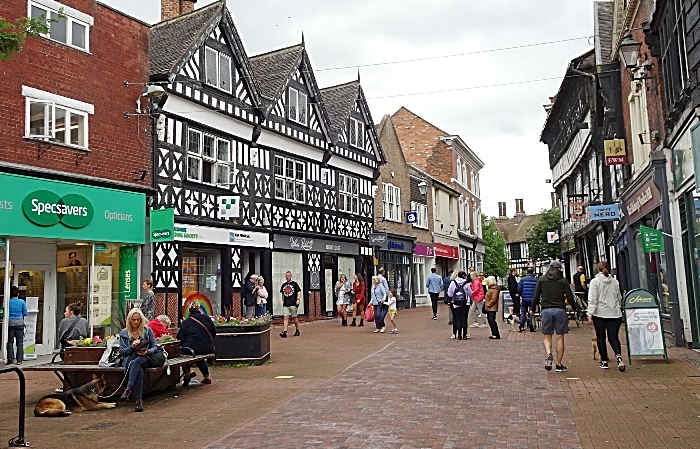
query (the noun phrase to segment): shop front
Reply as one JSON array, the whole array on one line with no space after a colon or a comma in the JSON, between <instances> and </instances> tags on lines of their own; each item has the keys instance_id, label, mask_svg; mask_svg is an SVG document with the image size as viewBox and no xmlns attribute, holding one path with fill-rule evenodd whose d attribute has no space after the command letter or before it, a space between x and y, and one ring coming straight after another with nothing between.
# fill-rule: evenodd
<instances>
[{"instance_id":1,"label":"shop front","mask_svg":"<svg viewBox=\"0 0 700 449\"><path fill-rule=\"evenodd\" d=\"M164 313L175 316L180 319L186 318L189 303L195 300L199 301L209 315L224 315L228 313L239 316L243 310L238 289L250 273L262 274L265 278L266 288L271 289L270 280L263 271L263 267L268 266L270 241L269 234L265 233L224 228L195 225L175 222L174 238L178 245L181 281L179 300L179 316L165 304L166 309Z\"/></svg>"},{"instance_id":2,"label":"shop front","mask_svg":"<svg viewBox=\"0 0 700 449\"><path fill-rule=\"evenodd\" d=\"M336 312L335 301L335 285L341 274L345 274L348 280L353 283L355 273L364 274L360 245L356 243L326 239L302 237L284 234L275 234L273 240L272 265L272 284L278 286L285 282L285 272L290 271L294 280L299 284L303 292L307 292L299 308L299 314L312 318L320 316L335 316ZM282 315L282 300L281 295L275 293L271 301L273 314Z\"/></svg>"},{"instance_id":3,"label":"shop front","mask_svg":"<svg viewBox=\"0 0 700 449\"><path fill-rule=\"evenodd\" d=\"M449 245L435 242L436 265L438 268L438 272L443 278L452 274L455 269L460 269L459 258L459 250L458 246Z\"/></svg>"},{"instance_id":4,"label":"shop front","mask_svg":"<svg viewBox=\"0 0 700 449\"><path fill-rule=\"evenodd\" d=\"M25 352L30 356L49 354L59 347L57 332L66 305L80 301L83 307L83 313L90 325L90 334L104 336L118 331L129 302L139 299L141 246L145 242L146 194L114 189L5 173L0 173L0 278L3 309L7 310L10 286L19 286L20 298L26 301L29 314L26 320ZM7 340L7 320L2 321L2 348Z\"/></svg>"},{"instance_id":5,"label":"shop front","mask_svg":"<svg viewBox=\"0 0 700 449\"><path fill-rule=\"evenodd\" d=\"M400 308L410 308L412 301L413 283L412 266L412 258L414 247L415 237L386 233L386 236L381 243L378 241L372 242L372 234L370 237L370 244L375 245L379 267L383 267L385 271L385 276L390 289L395 289L397 297L397 306Z\"/></svg>"},{"instance_id":6,"label":"shop front","mask_svg":"<svg viewBox=\"0 0 700 449\"><path fill-rule=\"evenodd\" d=\"M430 245L416 243L413 252L413 269L414 273L413 292L413 307L431 305L431 303L426 284L427 277L431 274L431 270L435 265L435 250L431 243Z\"/></svg>"}]
</instances>

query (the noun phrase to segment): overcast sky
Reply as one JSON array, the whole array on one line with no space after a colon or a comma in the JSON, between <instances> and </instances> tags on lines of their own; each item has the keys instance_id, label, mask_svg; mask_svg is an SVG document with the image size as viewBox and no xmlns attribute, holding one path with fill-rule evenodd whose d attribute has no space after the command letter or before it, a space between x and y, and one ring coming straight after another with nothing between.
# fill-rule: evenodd
<instances>
[{"instance_id":1,"label":"overcast sky","mask_svg":"<svg viewBox=\"0 0 700 449\"><path fill-rule=\"evenodd\" d=\"M353 0L347 1L309 0L270 0L238 1L228 0L228 6L249 56L300 43L302 31L319 86L324 87L357 79L358 67L330 70L334 68L452 55L571 39L566 42L420 61L359 67L361 82L375 122L404 106L448 133L459 135L485 163L481 176L482 210L488 215L496 215L498 201L506 201L509 216L515 212L515 198L523 198L526 213L535 213L550 206L551 185L544 182L551 177L545 145L538 141L546 116L542 106L557 90L569 61L592 47L593 21L593 0ZM137 18L152 24L160 20L160 3L155 0L101 0ZM556 79L494 87L483 86L544 79ZM460 89L450 92L415 95L419 93ZM197 9L213 1L199 0Z\"/></svg>"}]
</instances>

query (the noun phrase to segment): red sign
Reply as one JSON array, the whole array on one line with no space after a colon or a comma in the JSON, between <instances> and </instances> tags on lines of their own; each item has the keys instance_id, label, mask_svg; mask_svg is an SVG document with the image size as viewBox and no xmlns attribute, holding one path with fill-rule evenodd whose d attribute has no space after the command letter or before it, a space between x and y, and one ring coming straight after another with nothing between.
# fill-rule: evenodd
<instances>
[{"instance_id":1,"label":"red sign","mask_svg":"<svg viewBox=\"0 0 700 449\"><path fill-rule=\"evenodd\" d=\"M626 156L608 156L610 157L606 157L606 165L610 166L611 165L625 165L626 161Z\"/></svg>"},{"instance_id":2,"label":"red sign","mask_svg":"<svg viewBox=\"0 0 700 449\"><path fill-rule=\"evenodd\" d=\"M605 157L606 165L622 165L626 164L626 152L625 143L624 139L615 139L611 140L604 140Z\"/></svg>"},{"instance_id":3,"label":"red sign","mask_svg":"<svg viewBox=\"0 0 700 449\"><path fill-rule=\"evenodd\" d=\"M453 259L459 259L459 251L457 247L435 243L434 249L435 249L435 257L441 257Z\"/></svg>"}]
</instances>

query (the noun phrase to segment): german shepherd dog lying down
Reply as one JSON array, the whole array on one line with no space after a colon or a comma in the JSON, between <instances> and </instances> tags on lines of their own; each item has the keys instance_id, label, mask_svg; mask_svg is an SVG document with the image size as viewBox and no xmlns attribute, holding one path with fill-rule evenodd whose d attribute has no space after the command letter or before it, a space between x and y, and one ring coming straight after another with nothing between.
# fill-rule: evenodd
<instances>
[{"instance_id":1,"label":"german shepherd dog lying down","mask_svg":"<svg viewBox=\"0 0 700 449\"><path fill-rule=\"evenodd\" d=\"M100 409L115 408L117 403L100 403L98 396L102 394L107 386L103 376L99 378L93 374L92 381L80 387L72 389L62 393L58 393L47 395L40 399L35 408L34 415L38 417L59 417L68 416L73 412L82 412Z\"/></svg>"}]
</instances>

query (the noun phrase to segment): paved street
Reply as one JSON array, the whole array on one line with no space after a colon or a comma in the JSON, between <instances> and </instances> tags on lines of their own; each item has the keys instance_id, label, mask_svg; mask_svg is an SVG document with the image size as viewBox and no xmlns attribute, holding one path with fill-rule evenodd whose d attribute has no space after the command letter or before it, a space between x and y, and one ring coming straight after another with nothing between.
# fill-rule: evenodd
<instances>
[{"instance_id":1,"label":"paved street","mask_svg":"<svg viewBox=\"0 0 700 449\"><path fill-rule=\"evenodd\" d=\"M452 341L443 314L438 321L429 320L428 308L399 312L400 334L372 334L372 327L341 329L337 320L302 324L302 337L282 340L273 332L272 362L260 367L215 367L213 373L214 383L147 397L144 414L135 415L129 405L120 403L118 409L84 413L63 419L41 419L31 416L35 401L58 385L51 375L28 373L27 439L37 448L121 447L136 434L145 446L232 448L362 447L383 448L499 448L696 447L700 426L700 372L684 359L691 351L672 347L670 365L657 358L635 359L625 373L599 369L591 354L592 326L574 327L569 337L565 362L570 368L567 373L544 372L540 334L512 333L501 323L502 341L488 341L488 329L472 329L472 341ZM0 437L5 441L16 434L16 381L6 374L0 377Z\"/></svg>"}]
</instances>

